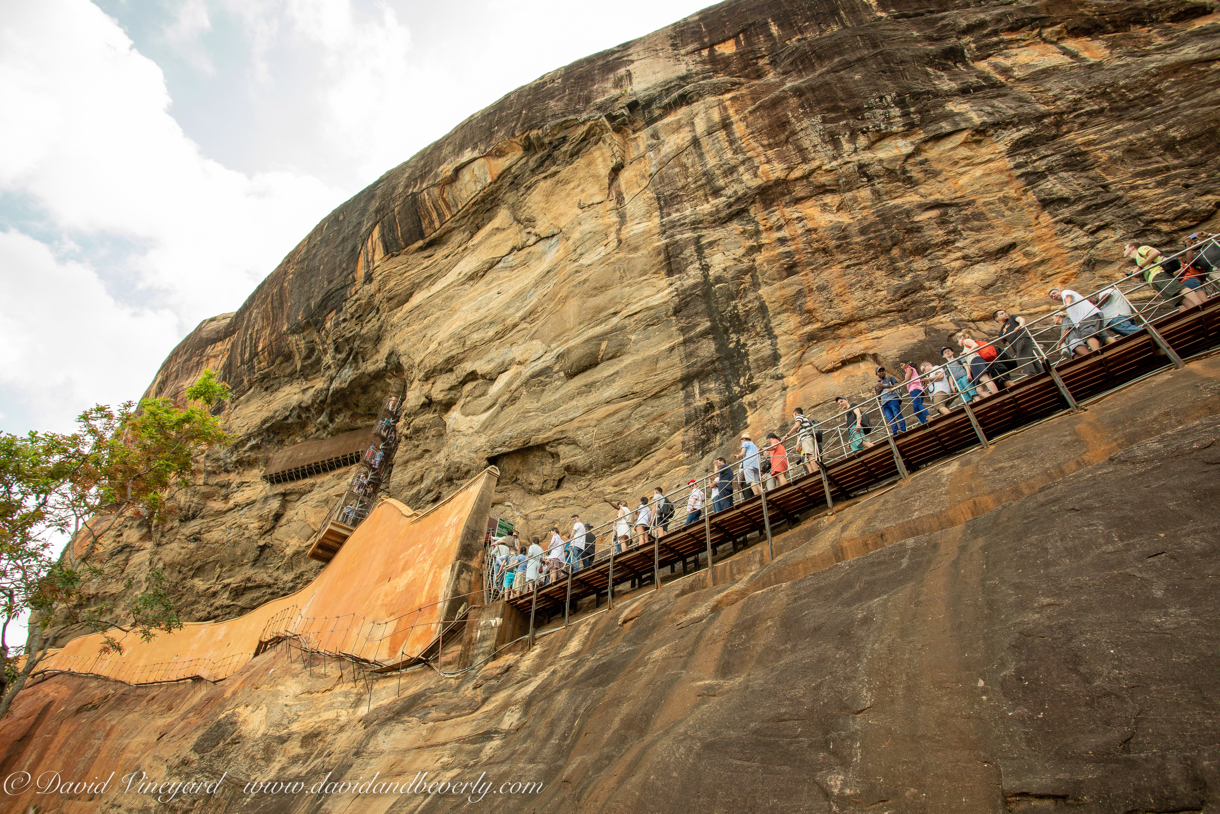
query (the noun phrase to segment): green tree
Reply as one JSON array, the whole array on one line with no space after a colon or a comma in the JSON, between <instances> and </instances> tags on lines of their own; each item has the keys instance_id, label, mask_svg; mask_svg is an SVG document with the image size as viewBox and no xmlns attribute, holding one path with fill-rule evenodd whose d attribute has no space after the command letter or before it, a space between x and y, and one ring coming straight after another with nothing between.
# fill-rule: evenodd
<instances>
[{"instance_id":1,"label":"green tree","mask_svg":"<svg viewBox=\"0 0 1220 814\"><path fill-rule=\"evenodd\" d=\"M230 441L210 407L230 397L230 389L207 369L187 392L188 406L180 408L167 399L145 399L137 406L128 401L116 410L98 405L79 415L77 433L66 434L32 432L23 437L0 433L0 655L4 663L4 692L0 704L2 717L54 641L53 620L82 623L103 635L104 646L122 652L115 630L150 640L158 630L168 632L181 627L160 570L151 571L145 589L129 597L121 610L98 600L93 590L104 572L90 561L106 533L125 517L144 518L156 526L172 515L172 492L188 485L202 451ZM25 647L11 648L6 637L15 621L28 611L30 615ZM52 543L66 535L68 542L59 558L53 555Z\"/></svg>"}]
</instances>

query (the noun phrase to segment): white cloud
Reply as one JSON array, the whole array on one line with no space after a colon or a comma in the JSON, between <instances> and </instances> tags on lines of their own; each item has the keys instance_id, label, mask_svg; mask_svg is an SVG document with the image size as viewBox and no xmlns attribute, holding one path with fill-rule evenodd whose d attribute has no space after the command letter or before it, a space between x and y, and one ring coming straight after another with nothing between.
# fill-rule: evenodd
<instances>
[{"instance_id":1,"label":"white cloud","mask_svg":"<svg viewBox=\"0 0 1220 814\"><path fill-rule=\"evenodd\" d=\"M187 60L194 68L208 75L215 75L216 68L206 51L197 41L200 36L212 30L212 25L205 0L186 0L180 8L175 22L166 31L165 35L167 40L183 50Z\"/></svg>"},{"instance_id":2,"label":"white cloud","mask_svg":"<svg viewBox=\"0 0 1220 814\"><path fill-rule=\"evenodd\" d=\"M138 308L119 304L106 291L92 268L79 262L60 260L46 245L15 231L0 232L0 287L4 292L4 305L0 312L0 388L12 398L9 418L37 416L37 429L71 430L76 413L96 402L116 404L139 396L178 337L178 318L168 309Z\"/></svg>"},{"instance_id":3,"label":"white cloud","mask_svg":"<svg viewBox=\"0 0 1220 814\"><path fill-rule=\"evenodd\" d=\"M93 402L137 397L175 341L206 317L233 309L334 206L492 101L550 69L674 21L702 4L696 0L624 0L612 10L539 0L451 0L442 6L407 0L169 0L168 7L114 1L110 6L175 79L173 99L162 67L136 48L123 27L87 0L0 1L0 232L4 231L4 298L0 298L1 418L7 430L46 426L47 415L71 415ZM55 289L23 287L20 298L6 289L18 267L74 289L50 311L39 304ZM33 342L39 325L72 341ZM208 150L186 134L171 110L189 124ZM91 345L76 327L88 326Z\"/></svg>"},{"instance_id":4,"label":"white cloud","mask_svg":"<svg viewBox=\"0 0 1220 814\"><path fill-rule=\"evenodd\" d=\"M21 260L88 295L60 298L58 308L40 311L44 326L91 326L93 346L112 337L160 359L203 318L234 309L314 224L343 199L343 193L309 176L284 172L238 173L204 156L168 113L170 99L161 69L136 51L117 23L83 0L43 0L9 5L0 35L0 191L31 202L43 220L27 234L58 233L60 245L109 243L133 246L122 260L122 279L135 281L134 304L120 305L108 294L98 273L106 271L95 257L60 265L47 245L36 258L28 242L11 232L5 237L10 263L21 246ZM84 398L72 411L103 398L76 385L99 383L89 367L101 360L73 343L56 342L37 357L53 374L37 376L22 384L10 377L18 400L40 404L51 387L56 399ZM0 306L0 344L24 351L6 361L6 377L29 371L27 323L21 311L52 291L41 289L22 298L8 293ZM124 397L138 396L157 366L140 365L138 376L118 375L130 388ZM125 370L135 368L129 354L116 354L110 363ZM112 332L97 314L116 319ZM65 334L83 340L74 329ZM5 268L6 284L14 272ZM175 329L166 333L167 318Z\"/></svg>"}]
</instances>

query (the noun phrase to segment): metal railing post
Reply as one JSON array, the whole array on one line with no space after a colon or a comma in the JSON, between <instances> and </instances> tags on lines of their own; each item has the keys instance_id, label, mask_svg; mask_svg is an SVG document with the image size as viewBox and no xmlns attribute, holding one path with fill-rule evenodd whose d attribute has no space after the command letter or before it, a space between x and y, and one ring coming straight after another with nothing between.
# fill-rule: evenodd
<instances>
[{"instance_id":1,"label":"metal railing post","mask_svg":"<svg viewBox=\"0 0 1220 814\"><path fill-rule=\"evenodd\" d=\"M976 417L968 401L964 401L963 406L971 424L978 438L985 449L989 449L991 445Z\"/></svg>"},{"instance_id":2,"label":"metal railing post","mask_svg":"<svg viewBox=\"0 0 1220 814\"><path fill-rule=\"evenodd\" d=\"M1176 352L1163 337L1142 314L1139 310L1132 308L1135 314L1143 325L1144 329L1151 337L1154 342L1170 359L1177 369L1184 369L1184 362Z\"/></svg>"},{"instance_id":3,"label":"metal railing post","mask_svg":"<svg viewBox=\"0 0 1220 814\"><path fill-rule=\"evenodd\" d=\"M659 589L660 585L659 568L659 558L660 536L654 536L654 591Z\"/></svg>"},{"instance_id":4,"label":"metal railing post","mask_svg":"<svg viewBox=\"0 0 1220 814\"><path fill-rule=\"evenodd\" d=\"M708 563L709 587L714 587L714 572L712 560L713 555L711 541L709 512L705 511L704 517L706 548Z\"/></svg>"},{"instance_id":5,"label":"metal railing post","mask_svg":"<svg viewBox=\"0 0 1220 814\"><path fill-rule=\"evenodd\" d=\"M769 517L766 498L766 491L764 488L761 493L761 503L763 515L764 525L767 541L768 561L773 562L774 558L772 533L769 521Z\"/></svg>"},{"instance_id":6,"label":"metal railing post","mask_svg":"<svg viewBox=\"0 0 1220 814\"><path fill-rule=\"evenodd\" d=\"M571 599L572 580L574 568L574 564L569 562L567 570L568 570L566 594L565 602L564 623L566 628L569 624L570 605Z\"/></svg>"},{"instance_id":7,"label":"metal railing post","mask_svg":"<svg viewBox=\"0 0 1220 814\"><path fill-rule=\"evenodd\" d=\"M886 429L887 440L891 449L896 466L903 480L909 479L909 475L895 442L893 432L888 419L883 408L881 410L881 420ZM876 399L879 408L881 408L880 399Z\"/></svg>"},{"instance_id":8,"label":"metal railing post","mask_svg":"<svg viewBox=\"0 0 1220 814\"><path fill-rule=\"evenodd\" d=\"M829 510L833 512L834 510L830 487L826 471L820 460L817 463L820 478L824 489L825 496Z\"/></svg>"},{"instance_id":9,"label":"metal railing post","mask_svg":"<svg viewBox=\"0 0 1220 814\"><path fill-rule=\"evenodd\" d=\"M614 583L613 578L614 558L616 539L615 544L611 544L610 551L608 573L607 595L608 599L608 610L613 608L613 587Z\"/></svg>"},{"instance_id":10,"label":"metal railing post","mask_svg":"<svg viewBox=\"0 0 1220 814\"><path fill-rule=\"evenodd\" d=\"M1080 407L1060 376L1054 365L1045 354L1036 339L1033 344L1037 355L1039 356L1048 372L1052 378L1061 395L1065 398L1072 412L1080 412Z\"/></svg>"},{"instance_id":11,"label":"metal railing post","mask_svg":"<svg viewBox=\"0 0 1220 814\"><path fill-rule=\"evenodd\" d=\"M535 618L537 598L538 588L538 581L536 578L532 584L533 588L532 593L530 620L530 626L528 642L528 648L533 648L535 637Z\"/></svg>"}]
</instances>

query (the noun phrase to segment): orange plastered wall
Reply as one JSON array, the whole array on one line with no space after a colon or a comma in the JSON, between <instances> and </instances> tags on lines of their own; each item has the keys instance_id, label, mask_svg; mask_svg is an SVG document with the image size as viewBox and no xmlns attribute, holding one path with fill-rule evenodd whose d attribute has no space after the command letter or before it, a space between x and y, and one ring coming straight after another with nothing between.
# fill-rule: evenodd
<instances>
[{"instance_id":1,"label":"orange plastered wall","mask_svg":"<svg viewBox=\"0 0 1220 814\"><path fill-rule=\"evenodd\" d=\"M171 634L158 634L150 643L119 633L123 652L100 655L102 636L97 634L77 638L44 660L39 670L84 672L136 683L173 680L195 676L216 680L226 677L249 660L267 633L291 633L300 636L311 648L389 664L421 653L435 638L448 600L463 535L481 534L498 472L493 468L481 473L440 504L419 515L395 500L383 500L355 531L324 570L303 590L264 605L239 618L220 622L191 623Z\"/></svg>"}]
</instances>

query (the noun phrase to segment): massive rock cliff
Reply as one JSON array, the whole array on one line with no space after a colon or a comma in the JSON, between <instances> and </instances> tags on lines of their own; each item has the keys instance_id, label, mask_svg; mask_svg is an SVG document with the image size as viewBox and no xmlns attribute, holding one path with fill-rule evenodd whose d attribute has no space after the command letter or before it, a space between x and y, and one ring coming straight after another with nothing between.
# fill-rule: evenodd
<instances>
[{"instance_id":1,"label":"massive rock cliff","mask_svg":"<svg viewBox=\"0 0 1220 814\"><path fill-rule=\"evenodd\" d=\"M442 677L426 666L397 676L355 672L344 662L272 648L217 686L200 681L138 688L81 676L58 676L26 689L0 727L0 775L5 810L81 812L552 812L844 812L909 814L998 814L1056 809L1109 814L1215 811L1220 797L1220 646L1216 504L1220 497L1220 356L1139 383L1107 399L921 472L830 517L813 517L775 540L775 560L767 563L763 543L717 565L716 588L700 572L620 600L616 607L542 636L531 651L516 648L455 678ZM482 790L431 795L411 785L424 772L423 782L488 783ZM113 774L106 791L75 787ZM171 783L207 786L177 793Z\"/></svg>"},{"instance_id":2,"label":"massive rock cliff","mask_svg":"<svg viewBox=\"0 0 1220 814\"><path fill-rule=\"evenodd\" d=\"M1220 195L1212 181L1220 116L1220 25L1213 2L1200 0L730 0L653 34L562 68L508 95L376 182L322 221L234 314L208 320L169 357L149 393L176 397L203 366L218 368L237 394L222 415L239 441L184 498L180 518L161 531L128 526L105 549L111 569L137 578L154 562L171 574L186 619L226 618L304 584L317 570L303 553L348 474L343 471L274 487L259 480L265 456L288 445L367 425L394 378L407 382L406 419L389 495L421 509L491 462L502 470L496 509L535 533L574 510L604 520L603 494L632 497L700 471L744 429L764 432L782 425L791 408L862 390L876 361L931 359L952 327L985 321L994 307L1042 309L1047 283L1071 281L1084 289L1115 273L1122 243L1132 237L1164 246L1186 229L1215 224Z\"/></svg>"}]
</instances>

